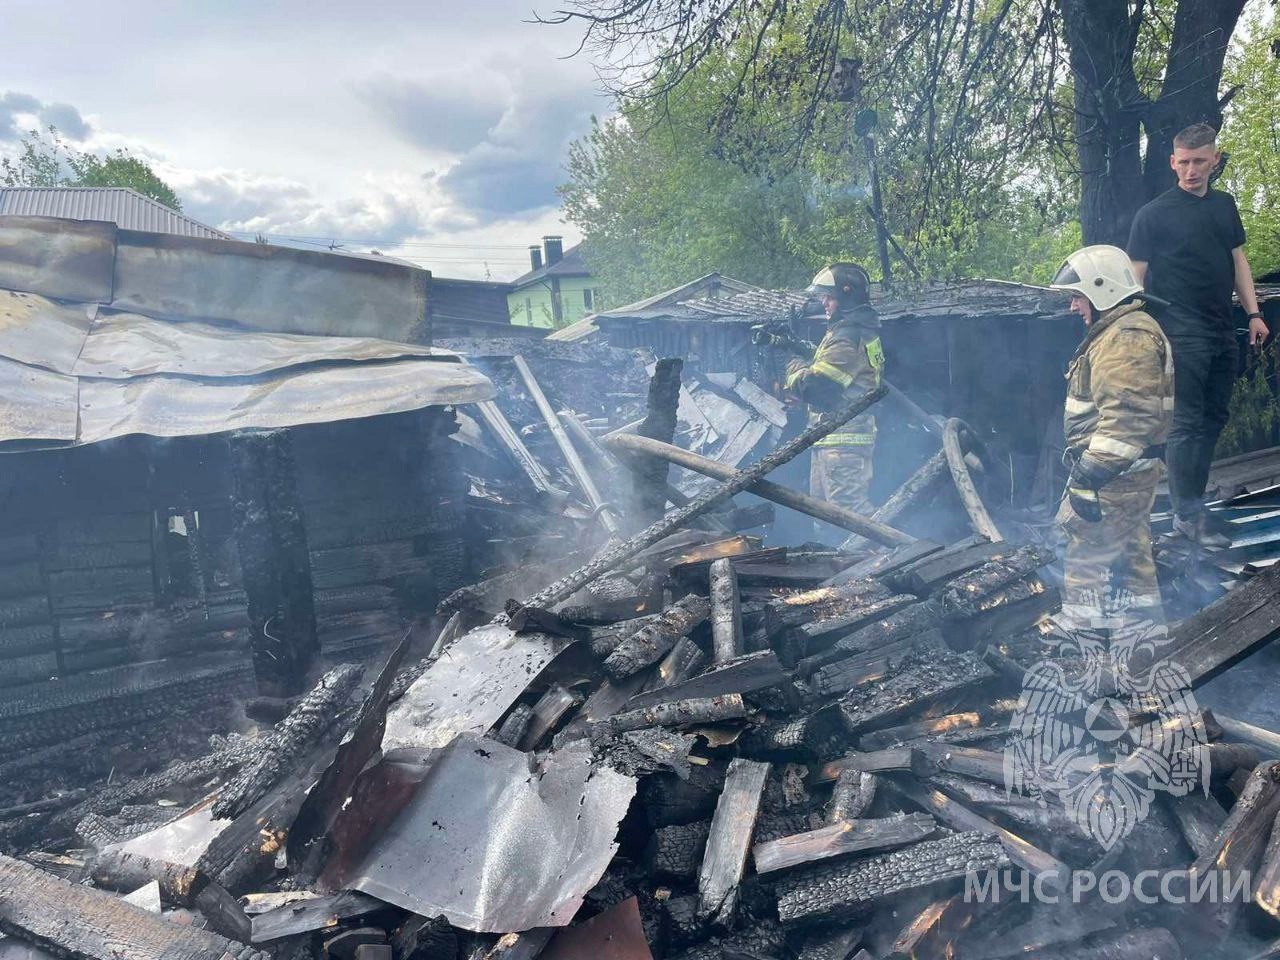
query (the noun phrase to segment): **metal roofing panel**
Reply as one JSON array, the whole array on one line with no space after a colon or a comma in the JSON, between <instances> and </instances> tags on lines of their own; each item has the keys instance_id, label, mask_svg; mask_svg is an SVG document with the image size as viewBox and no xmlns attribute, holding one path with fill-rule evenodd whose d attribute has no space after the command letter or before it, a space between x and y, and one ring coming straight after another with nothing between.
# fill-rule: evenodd
<instances>
[{"instance_id":1,"label":"metal roofing panel","mask_svg":"<svg viewBox=\"0 0 1280 960\"><path fill-rule=\"evenodd\" d=\"M84 347L91 325L88 314L90 307L84 304L62 304L41 296L0 289L0 356L67 375L74 375L76 361Z\"/></svg>"},{"instance_id":2,"label":"metal roofing panel","mask_svg":"<svg viewBox=\"0 0 1280 960\"><path fill-rule=\"evenodd\" d=\"M106 223L79 223L41 218L11 217L0 216L0 288L35 293L57 298L78 301L109 302L112 296L116 233L116 226Z\"/></svg>"},{"instance_id":3,"label":"metal roofing panel","mask_svg":"<svg viewBox=\"0 0 1280 960\"><path fill-rule=\"evenodd\" d=\"M117 240L113 306L118 310L134 311L155 317L223 322L263 331L338 336L363 336L411 342L425 334L428 272L388 260L339 256L325 252L240 242L147 234L121 230Z\"/></svg>"},{"instance_id":4,"label":"metal roofing panel","mask_svg":"<svg viewBox=\"0 0 1280 960\"><path fill-rule=\"evenodd\" d=\"M371 338L329 337L237 331L196 322L163 322L136 314L112 313L100 315L88 335L72 372L79 376L116 379L155 374L176 374L194 377L244 377L320 362L354 362L412 357L437 357L440 363L457 355L427 347ZM0 328L0 353L3 349L3 332Z\"/></svg>"},{"instance_id":5,"label":"metal roofing panel","mask_svg":"<svg viewBox=\"0 0 1280 960\"><path fill-rule=\"evenodd\" d=\"M167 437L201 435L248 428L269 429L410 411L429 406L475 402L493 398L491 382L470 365L416 358L405 360L289 369L254 378L198 379L162 374L123 380L80 378L80 443L90 443L133 434Z\"/></svg>"},{"instance_id":6,"label":"metal roofing panel","mask_svg":"<svg viewBox=\"0 0 1280 960\"><path fill-rule=\"evenodd\" d=\"M111 187L1 187L0 192L0 215L47 217L84 221L100 221L113 223L124 229L173 234L182 236L231 239L230 235L191 218L129 188Z\"/></svg>"},{"instance_id":7,"label":"metal roofing panel","mask_svg":"<svg viewBox=\"0 0 1280 960\"><path fill-rule=\"evenodd\" d=\"M77 379L0 357L0 441L52 441L62 443L74 441L77 433Z\"/></svg>"}]
</instances>

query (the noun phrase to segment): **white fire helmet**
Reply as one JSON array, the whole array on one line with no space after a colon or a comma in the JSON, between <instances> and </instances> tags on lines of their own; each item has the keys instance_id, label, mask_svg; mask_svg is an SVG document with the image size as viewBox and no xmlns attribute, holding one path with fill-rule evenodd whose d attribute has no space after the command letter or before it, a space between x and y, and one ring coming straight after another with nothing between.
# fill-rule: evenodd
<instances>
[{"instance_id":1,"label":"white fire helmet","mask_svg":"<svg viewBox=\"0 0 1280 960\"><path fill-rule=\"evenodd\" d=\"M1131 260L1122 249L1109 245L1094 245L1081 249L1070 255L1062 265L1050 284L1053 289L1076 293L1086 297L1097 311L1105 311L1143 292L1143 288L1136 278Z\"/></svg>"}]
</instances>

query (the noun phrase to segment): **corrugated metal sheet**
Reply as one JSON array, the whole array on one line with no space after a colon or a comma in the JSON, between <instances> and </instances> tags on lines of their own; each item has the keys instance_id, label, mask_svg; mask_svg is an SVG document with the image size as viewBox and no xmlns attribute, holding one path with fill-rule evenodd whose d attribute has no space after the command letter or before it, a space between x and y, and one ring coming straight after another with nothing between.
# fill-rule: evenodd
<instances>
[{"instance_id":1,"label":"corrugated metal sheet","mask_svg":"<svg viewBox=\"0 0 1280 960\"><path fill-rule=\"evenodd\" d=\"M84 221L100 221L114 223L123 229L173 234L181 236L226 239L233 239L230 235L191 218L129 188L85 187L0 187L0 215L52 217Z\"/></svg>"}]
</instances>

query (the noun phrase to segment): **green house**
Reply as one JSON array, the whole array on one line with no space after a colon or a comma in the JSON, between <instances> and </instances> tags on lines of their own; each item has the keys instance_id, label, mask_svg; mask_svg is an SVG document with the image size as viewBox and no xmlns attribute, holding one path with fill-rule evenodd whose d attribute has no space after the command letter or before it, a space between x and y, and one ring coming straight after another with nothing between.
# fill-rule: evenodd
<instances>
[{"instance_id":1,"label":"green house","mask_svg":"<svg viewBox=\"0 0 1280 960\"><path fill-rule=\"evenodd\" d=\"M597 288L584 259L582 243L564 251L562 237L546 236L540 246L529 246L531 270L514 281L507 299L512 324L553 329L560 329L598 311L601 307Z\"/></svg>"}]
</instances>

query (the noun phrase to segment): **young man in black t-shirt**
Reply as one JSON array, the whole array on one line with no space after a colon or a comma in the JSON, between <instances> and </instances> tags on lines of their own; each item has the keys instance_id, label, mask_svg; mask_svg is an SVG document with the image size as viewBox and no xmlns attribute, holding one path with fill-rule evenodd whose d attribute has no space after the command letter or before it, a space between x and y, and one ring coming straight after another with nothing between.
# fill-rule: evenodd
<instances>
[{"instance_id":1,"label":"young man in black t-shirt","mask_svg":"<svg viewBox=\"0 0 1280 960\"><path fill-rule=\"evenodd\" d=\"M1147 290L1168 304L1158 309L1158 319L1173 348L1175 400L1173 421L1167 444L1166 457L1177 532L1205 546L1227 546L1229 539L1206 526L1203 498L1218 437L1227 422L1238 357L1231 296L1234 290L1249 317L1249 345L1259 347L1269 334L1259 310L1251 272L1243 247L1246 237L1233 196L1210 188L1210 175L1220 161L1215 130L1207 124L1195 124L1176 135L1171 163L1179 183L1141 208L1134 219L1127 252Z\"/></svg>"}]
</instances>

